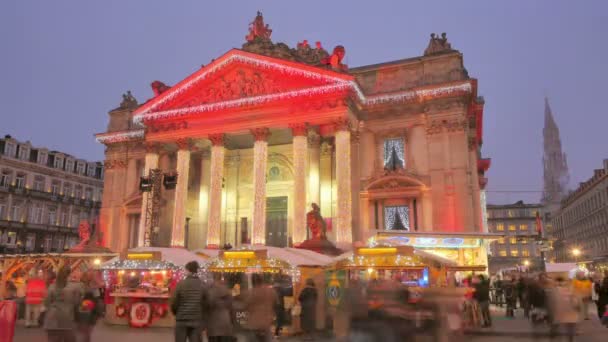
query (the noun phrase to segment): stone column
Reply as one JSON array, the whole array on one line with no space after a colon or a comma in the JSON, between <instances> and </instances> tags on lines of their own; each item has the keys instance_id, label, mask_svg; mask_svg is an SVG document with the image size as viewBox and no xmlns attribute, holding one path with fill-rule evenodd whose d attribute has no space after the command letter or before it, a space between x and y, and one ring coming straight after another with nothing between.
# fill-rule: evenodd
<instances>
[{"instance_id":1,"label":"stone column","mask_svg":"<svg viewBox=\"0 0 608 342\"><path fill-rule=\"evenodd\" d=\"M192 230L192 223L190 229L194 232L195 230L197 234L189 234L193 238L192 245L195 249L200 248L204 248L207 240L208 224L209 194L210 184L210 157L211 153L210 150L204 150L201 155L200 176L199 201L198 214L198 221L196 229Z\"/></svg>"},{"instance_id":2,"label":"stone column","mask_svg":"<svg viewBox=\"0 0 608 342\"><path fill-rule=\"evenodd\" d=\"M351 140L350 125L348 119L341 119L336 122L335 142L336 146L336 170L337 192L337 214L336 237L337 243L348 244L352 244L352 191L351 186L352 182L351 175Z\"/></svg>"},{"instance_id":3,"label":"stone column","mask_svg":"<svg viewBox=\"0 0 608 342\"><path fill-rule=\"evenodd\" d=\"M177 163L176 167L177 175L177 182L175 190L175 195L172 227L171 240L171 247L185 247L185 232L186 204L188 196L188 184L190 160L190 141L186 139L181 139L177 141L178 148L177 155Z\"/></svg>"},{"instance_id":4,"label":"stone column","mask_svg":"<svg viewBox=\"0 0 608 342\"><path fill-rule=\"evenodd\" d=\"M146 227L146 218L148 202L151 192L142 192L142 207L141 212L139 229L138 236L138 246L144 246L150 243L144 239L146 230L150 231L153 227ZM145 177L149 176L149 171L153 169L157 169L159 165L159 148L157 144L146 144L146 150L144 172Z\"/></svg>"},{"instance_id":5,"label":"stone column","mask_svg":"<svg viewBox=\"0 0 608 342\"><path fill-rule=\"evenodd\" d=\"M129 196L136 192L138 187L139 176L137 173L137 158L129 158L127 162L127 168L126 187L125 196Z\"/></svg>"},{"instance_id":6,"label":"stone column","mask_svg":"<svg viewBox=\"0 0 608 342\"><path fill-rule=\"evenodd\" d=\"M315 203L320 205L320 153L321 155L320 146L320 138L319 134L313 131L309 131L308 139L309 151L309 176L308 180L309 182L308 203Z\"/></svg>"},{"instance_id":7,"label":"stone column","mask_svg":"<svg viewBox=\"0 0 608 342\"><path fill-rule=\"evenodd\" d=\"M253 208L252 231L252 244L264 244L266 231L266 173L268 153L268 145L267 140L270 134L269 128L259 128L251 130L255 140L253 150Z\"/></svg>"},{"instance_id":8,"label":"stone column","mask_svg":"<svg viewBox=\"0 0 608 342\"><path fill-rule=\"evenodd\" d=\"M292 147L293 151L294 180L293 191L294 215L293 222L293 234L292 238L294 244L298 244L306 240L307 232L306 221L307 199L307 191L306 182L307 184L308 144L307 129L306 124L295 124L290 127L292 131L293 139Z\"/></svg>"},{"instance_id":9,"label":"stone column","mask_svg":"<svg viewBox=\"0 0 608 342\"><path fill-rule=\"evenodd\" d=\"M221 220L222 198L222 188L224 168L225 147L224 149L225 135L223 134L213 134L208 137L212 144L211 151L209 197L208 223L207 238L206 244L208 248L219 247L221 234Z\"/></svg>"}]
</instances>

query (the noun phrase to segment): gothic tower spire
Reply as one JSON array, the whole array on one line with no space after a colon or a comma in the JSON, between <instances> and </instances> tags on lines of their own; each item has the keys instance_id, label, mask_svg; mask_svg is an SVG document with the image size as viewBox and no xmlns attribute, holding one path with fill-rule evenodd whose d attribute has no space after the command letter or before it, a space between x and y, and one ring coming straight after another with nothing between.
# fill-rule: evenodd
<instances>
[{"instance_id":1,"label":"gothic tower spire","mask_svg":"<svg viewBox=\"0 0 608 342\"><path fill-rule=\"evenodd\" d=\"M542 202L545 204L558 204L567 193L567 188L569 180L569 172L566 158L566 154L562 152L562 147L559 133L559 129L556 123L552 113L548 98L545 96L545 112L543 134L544 153L543 158L544 184Z\"/></svg>"}]
</instances>

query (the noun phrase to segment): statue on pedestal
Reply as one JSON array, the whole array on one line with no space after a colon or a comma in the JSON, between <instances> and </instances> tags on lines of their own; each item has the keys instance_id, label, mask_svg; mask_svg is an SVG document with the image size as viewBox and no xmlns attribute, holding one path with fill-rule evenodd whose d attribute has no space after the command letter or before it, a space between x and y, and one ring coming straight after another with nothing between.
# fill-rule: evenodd
<instances>
[{"instance_id":1,"label":"statue on pedestal","mask_svg":"<svg viewBox=\"0 0 608 342\"><path fill-rule=\"evenodd\" d=\"M321 215L319 206L315 203L312 203L312 210L307 213L306 218L306 222L307 226L311 233L312 237L311 239L316 240L327 240L326 233L326 224Z\"/></svg>"}]
</instances>

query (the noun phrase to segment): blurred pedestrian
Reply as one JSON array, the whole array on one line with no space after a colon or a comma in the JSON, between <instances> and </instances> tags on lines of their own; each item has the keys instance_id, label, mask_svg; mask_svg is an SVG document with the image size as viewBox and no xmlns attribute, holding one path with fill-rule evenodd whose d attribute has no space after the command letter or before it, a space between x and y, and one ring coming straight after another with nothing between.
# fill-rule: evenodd
<instances>
[{"instance_id":1,"label":"blurred pedestrian","mask_svg":"<svg viewBox=\"0 0 608 342\"><path fill-rule=\"evenodd\" d=\"M581 319L589 320L589 303L591 299L591 292L592 284L590 280L585 276L584 272L580 271L576 273L576 277L572 282L572 286L574 294L580 303L580 311Z\"/></svg>"},{"instance_id":2,"label":"blurred pedestrian","mask_svg":"<svg viewBox=\"0 0 608 342\"><path fill-rule=\"evenodd\" d=\"M35 327L39 325L39 318L43 308L43 302L46 295L46 285L41 273L33 269L30 273L30 277L26 285L26 293L25 297L26 307L25 323L26 327Z\"/></svg>"},{"instance_id":3,"label":"blurred pedestrian","mask_svg":"<svg viewBox=\"0 0 608 342\"><path fill-rule=\"evenodd\" d=\"M557 286L551 290L551 308L553 320L552 324L551 335L555 336L559 328L562 328L569 342L573 342L576 329L576 325L579 321L580 317L579 312L581 303L577 296L563 278L559 277L555 280L557 281Z\"/></svg>"},{"instance_id":4,"label":"blurred pedestrian","mask_svg":"<svg viewBox=\"0 0 608 342\"><path fill-rule=\"evenodd\" d=\"M174 315L176 320L175 329L175 342L202 342L202 332L204 328L204 312L207 306L207 298L206 293L203 288L203 284L198 276L199 264L195 261L190 261L184 266L187 272L187 276L177 284L170 301L171 310Z\"/></svg>"},{"instance_id":5,"label":"blurred pedestrian","mask_svg":"<svg viewBox=\"0 0 608 342\"><path fill-rule=\"evenodd\" d=\"M253 288L250 290L245 299L245 307L248 313L248 318L245 327L254 335L256 340L262 342L270 341L270 329L274 319L274 306L277 300L276 292L270 287L265 285L261 274L252 274L252 284Z\"/></svg>"},{"instance_id":6,"label":"blurred pedestrian","mask_svg":"<svg viewBox=\"0 0 608 342\"><path fill-rule=\"evenodd\" d=\"M501 308L504 302L504 289L503 282L500 275L498 275L494 284L496 296L495 300L497 305Z\"/></svg>"},{"instance_id":7,"label":"blurred pedestrian","mask_svg":"<svg viewBox=\"0 0 608 342\"><path fill-rule=\"evenodd\" d=\"M301 313L300 319L301 323L301 327L303 331L308 338L312 338L312 334L316 329L316 307L318 295L313 279L308 278L306 281L306 285L299 295L298 300L302 308Z\"/></svg>"},{"instance_id":8,"label":"blurred pedestrian","mask_svg":"<svg viewBox=\"0 0 608 342\"><path fill-rule=\"evenodd\" d=\"M76 314L77 329L82 342L90 342L93 329L96 324L98 319L103 316L103 303L100 299L98 291L98 286L95 280L95 277L92 271L84 273L81 277L81 283L83 290L83 297L78 307Z\"/></svg>"},{"instance_id":9,"label":"blurred pedestrian","mask_svg":"<svg viewBox=\"0 0 608 342\"><path fill-rule=\"evenodd\" d=\"M598 295L598 313L601 319L603 320L606 315L606 314L608 307L608 275L603 279L602 283L599 288Z\"/></svg>"},{"instance_id":10,"label":"blurred pedestrian","mask_svg":"<svg viewBox=\"0 0 608 342\"><path fill-rule=\"evenodd\" d=\"M76 316L75 309L79 303L82 295L79 288L71 285L68 280L71 272L70 266L64 266L58 271L55 283L49 287L47 296L44 303L46 309L44 323L44 329L46 330L49 342L76 342L74 330L76 326L75 319Z\"/></svg>"},{"instance_id":11,"label":"blurred pedestrian","mask_svg":"<svg viewBox=\"0 0 608 342\"><path fill-rule=\"evenodd\" d=\"M277 300L274 307L276 320L274 336L276 337L280 336L282 328L286 322L286 316L284 300L284 290L279 281L276 281L273 287L277 296Z\"/></svg>"},{"instance_id":12,"label":"blurred pedestrian","mask_svg":"<svg viewBox=\"0 0 608 342\"><path fill-rule=\"evenodd\" d=\"M474 285L475 291L473 297L477 302L480 309L481 315L481 323L482 327L492 327L492 321L490 312L489 291L490 293L489 281L481 274L477 276L478 280Z\"/></svg>"},{"instance_id":13,"label":"blurred pedestrian","mask_svg":"<svg viewBox=\"0 0 608 342\"><path fill-rule=\"evenodd\" d=\"M509 280L507 279L504 285L504 293L506 305L506 316L513 318L515 315L515 311L517 299L517 285L516 280L517 279L513 278Z\"/></svg>"},{"instance_id":14,"label":"blurred pedestrian","mask_svg":"<svg viewBox=\"0 0 608 342\"><path fill-rule=\"evenodd\" d=\"M208 312L207 333L209 342L228 342L233 341L235 314L232 303L232 293L221 280L217 280L208 290Z\"/></svg>"},{"instance_id":15,"label":"blurred pedestrian","mask_svg":"<svg viewBox=\"0 0 608 342\"><path fill-rule=\"evenodd\" d=\"M602 315L599 300L599 294L601 286L601 278L597 274L592 280L591 291L592 289L591 298L591 299L596 305L598 317L601 321Z\"/></svg>"}]
</instances>

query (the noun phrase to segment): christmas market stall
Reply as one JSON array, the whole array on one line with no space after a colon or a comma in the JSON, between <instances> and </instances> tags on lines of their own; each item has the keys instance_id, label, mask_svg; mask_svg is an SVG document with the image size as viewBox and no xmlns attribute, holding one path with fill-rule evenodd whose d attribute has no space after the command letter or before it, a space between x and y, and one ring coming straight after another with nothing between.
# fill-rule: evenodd
<instances>
[{"instance_id":1,"label":"christmas market stall","mask_svg":"<svg viewBox=\"0 0 608 342\"><path fill-rule=\"evenodd\" d=\"M272 285L279 288L283 296L287 317L297 314L296 296L303 286L303 281L309 278L315 279L319 288L323 288L323 272L324 266L332 262L332 258L309 250L290 248L279 248L267 246L249 246L245 249L235 250L220 250L217 257L209 259L205 266L206 270L217 280L222 280L231 289L238 308L238 302L244 298L247 290L252 287L252 275L259 275L266 285ZM247 320L246 310L236 311L236 320L241 327ZM289 334L298 330L297 324L287 328ZM319 303L325 299L320 290ZM299 320L293 320L294 324Z\"/></svg>"},{"instance_id":2,"label":"christmas market stall","mask_svg":"<svg viewBox=\"0 0 608 342\"><path fill-rule=\"evenodd\" d=\"M105 285L106 321L111 324L124 325L139 328L151 326L158 327L170 327L174 325L174 319L169 309L169 299L178 281L182 279L185 274L184 265L190 261L197 261L202 264L205 260L184 249L170 248L141 247L133 249L102 265L103 277Z\"/></svg>"}]
</instances>

